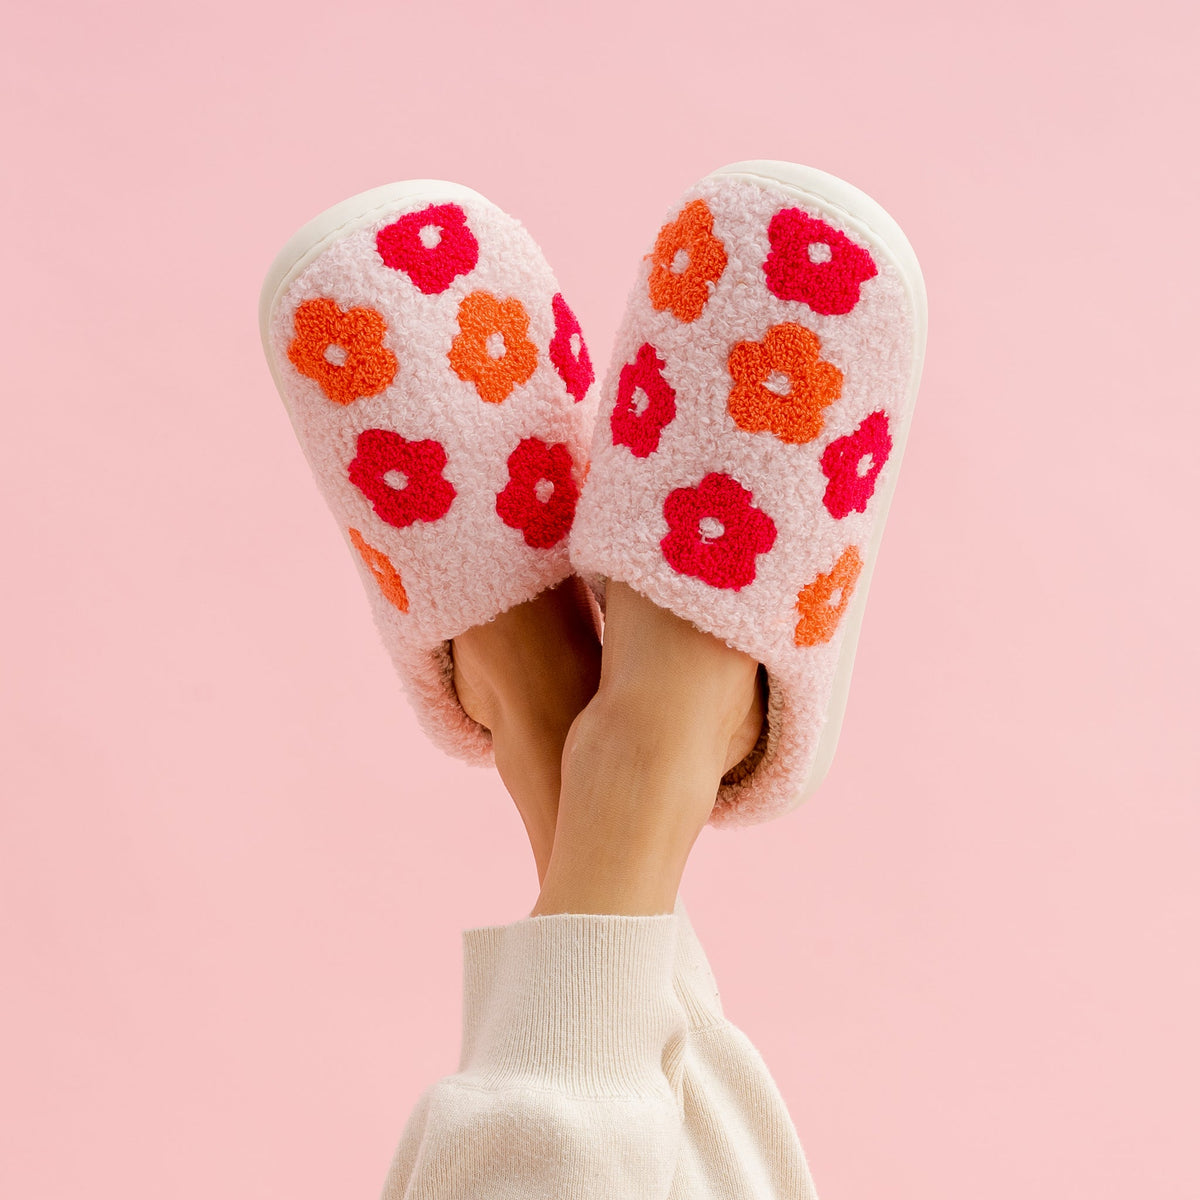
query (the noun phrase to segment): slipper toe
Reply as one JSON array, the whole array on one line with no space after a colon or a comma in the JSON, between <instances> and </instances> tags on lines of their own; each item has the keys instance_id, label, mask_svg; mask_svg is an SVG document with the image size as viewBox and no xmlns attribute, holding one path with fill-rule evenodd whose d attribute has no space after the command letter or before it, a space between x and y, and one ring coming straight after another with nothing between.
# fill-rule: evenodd
<instances>
[{"instance_id":1,"label":"slipper toe","mask_svg":"<svg viewBox=\"0 0 1200 1200\"><path fill-rule=\"evenodd\" d=\"M588 475L571 540L572 561L602 595L605 580L616 579L758 660L768 669L769 697L765 735L752 758L725 777L712 815L713 824L757 822L788 812L820 784L836 746L865 598L917 393L925 342L925 292L917 260L902 231L880 206L852 186L816 170L785 163L756 162L729 166L701 180L672 212L640 267L601 396Z\"/></svg>"},{"instance_id":2,"label":"slipper toe","mask_svg":"<svg viewBox=\"0 0 1200 1200\"><path fill-rule=\"evenodd\" d=\"M567 539L574 518L594 415L592 366L579 327L538 247L520 223L476 192L441 181L408 181L355 196L306 225L281 252L264 283L260 312L263 347L301 446L363 579L376 623L423 726L437 744L468 761L491 761L491 735L464 713L454 691L450 640L552 586L571 573Z\"/></svg>"}]
</instances>

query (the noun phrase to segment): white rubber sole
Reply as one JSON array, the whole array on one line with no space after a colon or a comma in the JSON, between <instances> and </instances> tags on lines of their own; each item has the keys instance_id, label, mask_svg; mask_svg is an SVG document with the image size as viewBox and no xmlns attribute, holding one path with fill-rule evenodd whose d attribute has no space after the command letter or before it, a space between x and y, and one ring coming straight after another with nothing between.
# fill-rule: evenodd
<instances>
[{"instance_id":1,"label":"white rubber sole","mask_svg":"<svg viewBox=\"0 0 1200 1200\"><path fill-rule=\"evenodd\" d=\"M812 766L797 803L811 795L824 780L834 759L845 713L859 638L871 581L893 495L897 485L922 372L927 332L927 302L923 277L915 252L897 222L872 198L845 181L816 169L782 161L752 160L731 164L711 173L710 177L733 177L752 182L764 182L783 187L803 203L834 210L847 225L884 244L895 259L910 295L914 311L913 364L903 421L895 434L888 481L880 495L881 505L855 593L850 604L827 717Z\"/></svg>"}]
</instances>

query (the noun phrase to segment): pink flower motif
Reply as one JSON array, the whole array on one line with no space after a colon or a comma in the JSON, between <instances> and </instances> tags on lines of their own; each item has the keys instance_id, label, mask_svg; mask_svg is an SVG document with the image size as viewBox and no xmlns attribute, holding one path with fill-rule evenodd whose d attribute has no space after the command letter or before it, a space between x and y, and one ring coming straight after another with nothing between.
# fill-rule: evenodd
<instances>
[{"instance_id":1,"label":"pink flower motif","mask_svg":"<svg viewBox=\"0 0 1200 1200\"><path fill-rule=\"evenodd\" d=\"M853 433L834 440L825 449L819 465L829 481L824 496L825 507L835 519L842 519L852 511L864 512L874 490L877 479L893 448L886 412L877 411L866 418Z\"/></svg>"},{"instance_id":2,"label":"pink flower motif","mask_svg":"<svg viewBox=\"0 0 1200 1200\"><path fill-rule=\"evenodd\" d=\"M555 333L549 347L551 361L563 380L568 392L577 403L583 400L595 377L594 369L584 340L579 322L561 294L553 296L552 304L555 321Z\"/></svg>"},{"instance_id":3,"label":"pink flower motif","mask_svg":"<svg viewBox=\"0 0 1200 1200\"><path fill-rule=\"evenodd\" d=\"M648 342L641 346L634 361L623 366L620 374L616 398L610 420L613 444L627 446L636 457L646 458L658 448L662 431L676 416L675 393L662 375L665 362L659 359L655 348Z\"/></svg>"},{"instance_id":4,"label":"pink flower motif","mask_svg":"<svg viewBox=\"0 0 1200 1200\"><path fill-rule=\"evenodd\" d=\"M356 445L356 456L349 465L348 474L351 481L366 497L379 517L396 528L404 528L417 521L435 522L447 513L456 495L455 487L442 475L448 458L441 444L433 440L409 441L391 430L368 429L359 434Z\"/></svg>"},{"instance_id":5,"label":"pink flower motif","mask_svg":"<svg viewBox=\"0 0 1200 1200\"><path fill-rule=\"evenodd\" d=\"M509 481L496 498L496 511L505 524L520 531L529 547L550 549L563 539L571 528L579 495L579 488L573 476L573 459L566 444L548 444L538 438L524 438L508 458Z\"/></svg>"},{"instance_id":6,"label":"pink flower motif","mask_svg":"<svg viewBox=\"0 0 1200 1200\"><path fill-rule=\"evenodd\" d=\"M404 271L422 293L429 295L444 292L456 277L469 273L477 265L479 254L478 242L467 224L464 210L456 204L430 205L421 211L407 214L380 230L376 236L376 246L382 260L390 268Z\"/></svg>"},{"instance_id":7,"label":"pink flower motif","mask_svg":"<svg viewBox=\"0 0 1200 1200\"><path fill-rule=\"evenodd\" d=\"M755 580L757 556L770 550L776 540L776 526L768 515L754 506L752 493L728 475L710 472L696 487L677 488L667 496L663 511L670 531L660 544L665 560L679 573L697 578L715 587L738 590Z\"/></svg>"},{"instance_id":8,"label":"pink flower motif","mask_svg":"<svg viewBox=\"0 0 1200 1200\"><path fill-rule=\"evenodd\" d=\"M877 275L877 269L869 253L830 225L793 208L777 211L769 226L771 249L763 265L769 290L780 299L805 302L814 312L825 315L845 315L859 302L861 284Z\"/></svg>"}]
</instances>

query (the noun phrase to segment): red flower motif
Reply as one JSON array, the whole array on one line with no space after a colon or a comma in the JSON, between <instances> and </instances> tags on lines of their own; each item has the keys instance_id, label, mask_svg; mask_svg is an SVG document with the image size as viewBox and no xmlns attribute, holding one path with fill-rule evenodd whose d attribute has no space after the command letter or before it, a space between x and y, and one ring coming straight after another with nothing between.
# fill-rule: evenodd
<instances>
[{"instance_id":1,"label":"red flower motif","mask_svg":"<svg viewBox=\"0 0 1200 1200\"><path fill-rule=\"evenodd\" d=\"M768 515L754 506L752 493L728 475L710 472L696 487L677 488L667 496L663 511L670 530L660 544L665 558L678 573L698 578L715 587L738 590L755 580L757 556L770 550L776 540L776 526Z\"/></svg>"},{"instance_id":2,"label":"red flower motif","mask_svg":"<svg viewBox=\"0 0 1200 1200\"><path fill-rule=\"evenodd\" d=\"M583 400L595 377L594 369L584 340L579 322L561 294L553 296L552 304L555 321L555 334L549 345L549 354L552 362L565 384L568 392L577 403Z\"/></svg>"},{"instance_id":3,"label":"red flower motif","mask_svg":"<svg viewBox=\"0 0 1200 1200\"><path fill-rule=\"evenodd\" d=\"M456 495L455 487L441 475L448 459L444 448L434 440L408 441L395 432L369 428L358 435L355 457L349 465L348 473L351 481L365 495L380 518L394 527L403 528L417 521L434 522L445 515Z\"/></svg>"},{"instance_id":4,"label":"red flower motif","mask_svg":"<svg viewBox=\"0 0 1200 1200\"><path fill-rule=\"evenodd\" d=\"M665 362L659 359L654 347L648 343L641 346L634 361L623 366L620 374L616 398L610 420L613 444L627 446L636 457L646 458L658 448L662 431L676 416L675 393L662 375Z\"/></svg>"},{"instance_id":5,"label":"red flower motif","mask_svg":"<svg viewBox=\"0 0 1200 1200\"><path fill-rule=\"evenodd\" d=\"M852 511L864 512L874 490L877 479L891 452L892 444L886 412L877 411L866 418L853 433L834 440L826 447L819 464L829 481L824 496L825 507L835 519L842 519Z\"/></svg>"},{"instance_id":6,"label":"red flower motif","mask_svg":"<svg viewBox=\"0 0 1200 1200\"><path fill-rule=\"evenodd\" d=\"M566 444L549 445L537 438L524 438L508 458L509 481L496 498L496 511L505 524L520 531L529 546L544 549L554 546L566 536L571 527L579 494L579 488L573 476L573 459Z\"/></svg>"},{"instance_id":7,"label":"red flower motif","mask_svg":"<svg viewBox=\"0 0 1200 1200\"><path fill-rule=\"evenodd\" d=\"M386 266L405 272L423 294L438 294L446 290L454 279L473 270L478 263L479 245L468 225L463 209L456 204L430 205L421 211L407 214L380 230L376 236L376 248Z\"/></svg>"},{"instance_id":8,"label":"red flower motif","mask_svg":"<svg viewBox=\"0 0 1200 1200\"><path fill-rule=\"evenodd\" d=\"M859 302L861 284L878 274L870 253L854 243L844 234L822 221L793 208L778 211L769 224L771 247L764 264L768 289L780 299L805 302L814 312L826 315L845 315Z\"/></svg>"}]
</instances>

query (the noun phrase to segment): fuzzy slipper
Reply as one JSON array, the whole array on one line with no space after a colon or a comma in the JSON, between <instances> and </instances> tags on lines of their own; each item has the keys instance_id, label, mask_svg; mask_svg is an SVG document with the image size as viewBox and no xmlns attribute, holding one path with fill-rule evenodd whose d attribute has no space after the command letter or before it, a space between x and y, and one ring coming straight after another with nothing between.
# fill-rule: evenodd
<instances>
[{"instance_id":1,"label":"fuzzy slipper","mask_svg":"<svg viewBox=\"0 0 1200 1200\"><path fill-rule=\"evenodd\" d=\"M467 187L438 181L408 181L365 192L327 211L297 232L277 258L264 283L260 307L261 336L272 374L317 482L360 570L375 619L424 729L439 746L469 761L489 761L491 736L464 713L454 691L450 639L553 586L571 574L566 539L574 517L594 415L592 366L577 323L538 247L519 222Z\"/></svg>"},{"instance_id":2,"label":"fuzzy slipper","mask_svg":"<svg viewBox=\"0 0 1200 1200\"><path fill-rule=\"evenodd\" d=\"M768 718L758 748L722 782L712 823L755 823L788 812L821 783L836 748L865 601L917 393L925 345L926 309L923 281L914 252L896 223L870 198L841 180L809 168L781 162L742 162L700 180L671 215L643 264L617 339L597 418L589 471L571 539L572 562L601 594L605 580L616 579L765 664L769 685Z\"/></svg>"}]
</instances>

